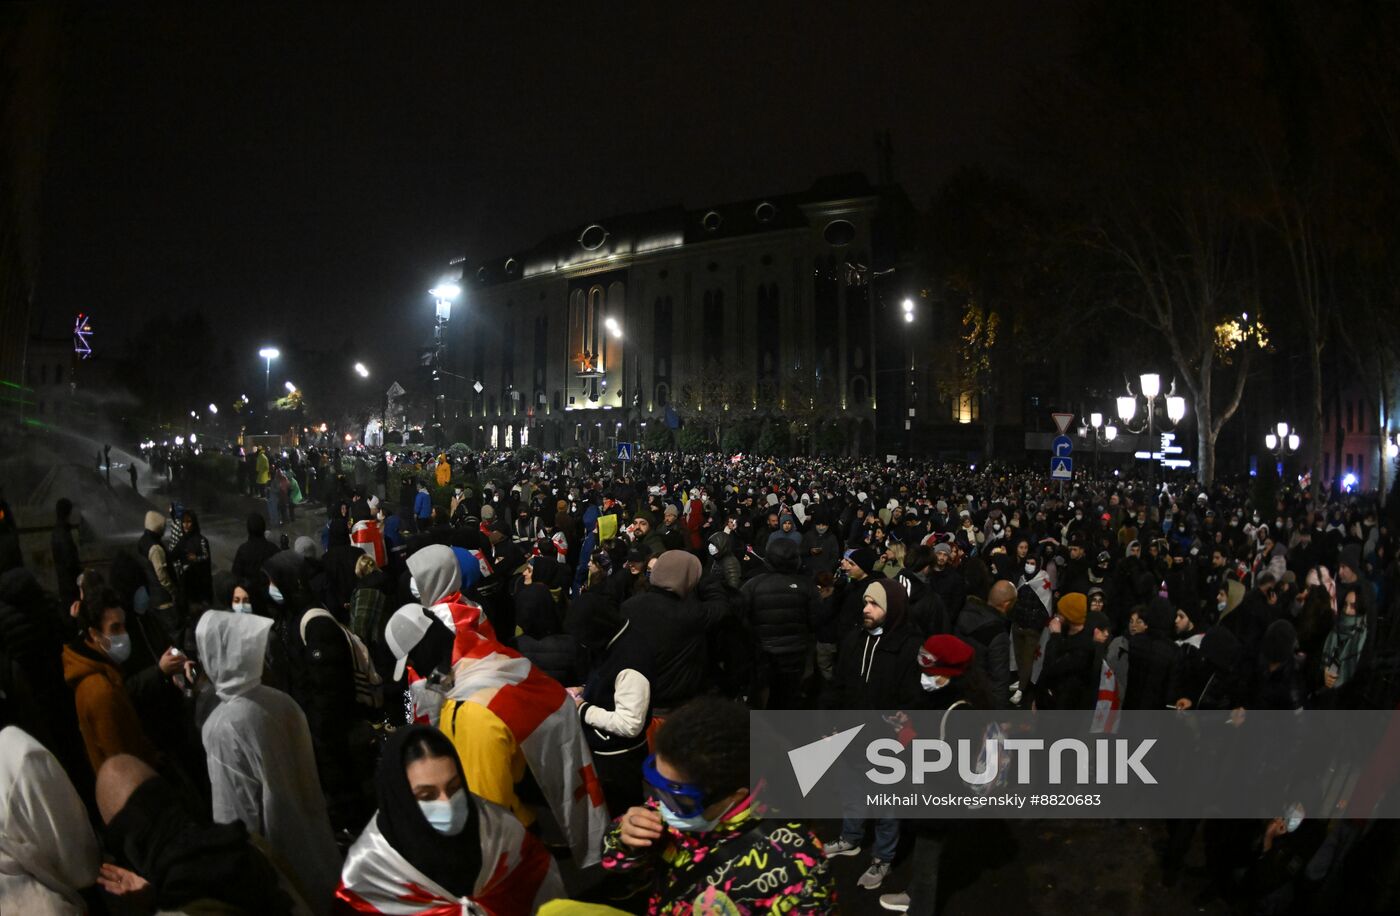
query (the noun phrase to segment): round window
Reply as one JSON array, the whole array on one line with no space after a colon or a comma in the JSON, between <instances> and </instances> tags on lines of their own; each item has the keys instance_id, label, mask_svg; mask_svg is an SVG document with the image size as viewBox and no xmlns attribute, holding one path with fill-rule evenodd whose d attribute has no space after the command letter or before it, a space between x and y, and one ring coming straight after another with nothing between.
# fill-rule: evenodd
<instances>
[{"instance_id":1,"label":"round window","mask_svg":"<svg viewBox=\"0 0 1400 916\"><path fill-rule=\"evenodd\" d=\"M599 225L593 224L583 230L578 240L580 245L587 250L595 250L601 247L608 237L608 231Z\"/></svg>"},{"instance_id":2,"label":"round window","mask_svg":"<svg viewBox=\"0 0 1400 916\"><path fill-rule=\"evenodd\" d=\"M508 276L517 276L519 265L517 260L513 257L507 259L504 264L504 270Z\"/></svg>"},{"instance_id":3,"label":"round window","mask_svg":"<svg viewBox=\"0 0 1400 916\"><path fill-rule=\"evenodd\" d=\"M487 278L486 266L481 266L478 270L476 275L479 282L486 282Z\"/></svg>"},{"instance_id":4,"label":"round window","mask_svg":"<svg viewBox=\"0 0 1400 916\"><path fill-rule=\"evenodd\" d=\"M709 211L702 219L702 226L709 232L714 232L719 229L723 221L722 217L715 211Z\"/></svg>"},{"instance_id":5,"label":"round window","mask_svg":"<svg viewBox=\"0 0 1400 916\"><path fill-rule=\"evenodd\" d=\"M827 244L840 247L848 245L856 238L856 230L853 224L843 219L837 219L828 223L823 232L823 237Z\"/></svg>"},{"instance_id":6,"label":"round window","mask_svg":"<svg viewBox=\"0 0 1400 916\"><path fill-rule=\"evenodd\" d=\"M767 223L773 220L776 215L776 208L772 203L765 201L758 204L755 208L754 215L758 222L763 223Z\"/></svg>"}]
</instances>

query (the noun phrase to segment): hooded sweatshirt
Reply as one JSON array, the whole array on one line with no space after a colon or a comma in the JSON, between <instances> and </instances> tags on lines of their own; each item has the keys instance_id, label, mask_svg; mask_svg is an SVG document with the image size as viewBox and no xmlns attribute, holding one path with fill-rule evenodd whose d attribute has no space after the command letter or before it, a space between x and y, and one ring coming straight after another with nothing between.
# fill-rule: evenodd
<instances>
[{"instance_id":1,"label":"hooded sweatshirt","mask_svg":"<svg viewBox=\"0 0 1400 916\"><path fill-rule=\"evenodd\" d=\"M100 850L83 804L56 758L29 734L14 725L0 730L0 898L9 913L80 914L88 910L78 891L94 885L101 862Z\"/></svg>"},{"instance_id":2,"label":"hooded sweatshirt","mask_svg":"<svg viewBox=\"0 0 1400 916\"><path fill-rule=\"evenodd\" d=\"M121 673L108 657L82 643L65 645L62 654L65 680L72 691L77 712L79 728L85 743L92 771L96 773L107 759L118 754L132 754L153 765L158 762L158 755L142 728L139 718L125 690Z\"/></svg>"},{"instance_id":3,"label":"hooded sweatshirt","mask_svg":"<svg viewBox=\"0 0 1400 916\"><path fill-rule=\"evenodd\" d=\"M200 657L220 703L202 726L216 823L241 821L250 831L262 835L296 878L316 912L326 912L338 881L340 861L317 774L316 761L305 714L290 696L261 684L264 654L272 622L264 617L210 610L202 616L195 631Z\"/></svg>"}]
</instances>

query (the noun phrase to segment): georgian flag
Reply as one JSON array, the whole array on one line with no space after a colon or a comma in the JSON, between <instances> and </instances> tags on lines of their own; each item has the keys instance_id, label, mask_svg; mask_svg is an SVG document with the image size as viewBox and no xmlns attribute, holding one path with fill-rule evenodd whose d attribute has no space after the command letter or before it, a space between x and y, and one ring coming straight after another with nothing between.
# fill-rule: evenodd
<instances>
[{"instance_id":1,"label":"georgian flag","mask_svg":"<svg viewBox=\"0 0 1400 916\"><path fill-rule=\"evenodd\" d=\"M1106 660L1101 662L1101 674L1094 713L1090 733L1103 733L1116 734L1118 730L1121 698L1117 675Z\"/></svg>"},{"instance_id":2,"label":"georgian flag","mask_svg":"<svg viewBox=\"0 0 1400 916\"><path fill-rule=\"evenodd\" d=\"M574 703L563 687L518 653L468 628L459 627L454 652L453 684L448 699L483 704L509 728L545 798L568 839L575 861L585 868L601 861L602 838L610 823L604 796ZM445 713L439 727L451 736L452 724Z\"/></svg>"},{"instance_id":3,"label":"georgian flag","mask_svg":"<svg viewBox=\"0 0 1400 916\"><path fill-rule=\"evenodd\" d=\"M373 519L367 519L356 522L353 526L350 534L351 542L356 546L374 559L377 567L382 569L386 565L387 557L384 541L383 533L377 521Z\"/></svg>"}]
</instances>

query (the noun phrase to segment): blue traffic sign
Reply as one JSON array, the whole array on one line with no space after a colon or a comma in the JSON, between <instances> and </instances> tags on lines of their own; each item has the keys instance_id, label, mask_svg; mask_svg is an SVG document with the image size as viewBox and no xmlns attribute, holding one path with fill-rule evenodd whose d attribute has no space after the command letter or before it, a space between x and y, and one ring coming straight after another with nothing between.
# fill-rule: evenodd
<instances>
[{"instance_id":1,"label":"blue traffic sign","mask_svg":"<svg viewBox=\"0 0 1400 916\"><path fill-rule=\"evenodd\" d=\"M1050 460L1050 478L1053 480L1072 480L1073 462L1072 458L1066 457L1052 457Z\"/></svg>"},{"instance_id":2,"label":"blue traffic sign","mask_svg":"<svg viewBox=\"0 0 1400 916\"><path fill-rule=\"evenodd\" d=\"M1068 458L1072 453L1073 445L1072 441L1068 436L1060 435L1053 440L1052 449L1052 454L1056 457L1063 457Z\"/></svg>"},{"instance_id":3,"label":"blue traffic sign","mask_svg":"<svg viewBox=\"0 0 1400 916\"><path fill-rule=\"evenodd\" d=\"M631 461L633 457L633 448L632 443L626 442L618 442L616 448L617 459L621 461Z\"/></svg>"}]
</instances>

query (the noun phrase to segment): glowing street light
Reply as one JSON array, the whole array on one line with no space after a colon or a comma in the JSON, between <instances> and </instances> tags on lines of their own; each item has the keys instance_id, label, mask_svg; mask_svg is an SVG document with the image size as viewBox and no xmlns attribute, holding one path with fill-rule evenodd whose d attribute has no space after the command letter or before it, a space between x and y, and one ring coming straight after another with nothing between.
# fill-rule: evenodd
<instances>
[{"instance_id":1,"label":"glowing street light","mask_svg":"<svg viewBox=\"0 0 1400 916\"><path fill-rule=\"evenodd\" d=\"M175 441L176 447L184 445L184 436L175 436Z\"/></svg>"},{"instance_id":2,"label":"glowing street light","mask_svg":"<svg viewBox=\"0 0 1400 916\"><path fill-rule=\"evenodd\" d=\"M604 323L606 328L614 338L622 338L622 330L620 325L614 317L607 317Z\"/></svg>"},{"instance_id":3,"label":"glowing street light","mask_svg":"<svg viewBox=\"0 0 1400 916\"><path fill-rule=\"evenodd\" d=\"M455 283L449 282L443 282L428 291L435 299L452 301L459 297L461 293L461 287Z\"/></svg>"},{"instance_id":4,"label":"glowing street light","mask_svg":"<svg viewBox=\"0 0 1400 916\"><path fill-rule=\"evenodd\" d=\"M216 415L218 414L218 409L216 404L211 402L208 406L208 409L211 414Z\"/></svg>"},{"instance_id":5,"label":"glowing street light","mask_svg":"<svg viewBox=\"0 0 1400 916\"><path fill-rule=\"evenodd\" d=\"M292 381L288 380L284 384L285 389L290 393L295 393L297 390L297 388Z\"/></svg>"},{"instance_id":6,"label":"glowing street light","mask_svg":"<svg viewBox=\"0 0 1400 916\"><path fill-rule=\"evenodd\" d=\"M358 362L354 364L354 371L362 378L368 378L370 374L368 369L364 365L363 363Z\"/></svg>"}]
</instances>

